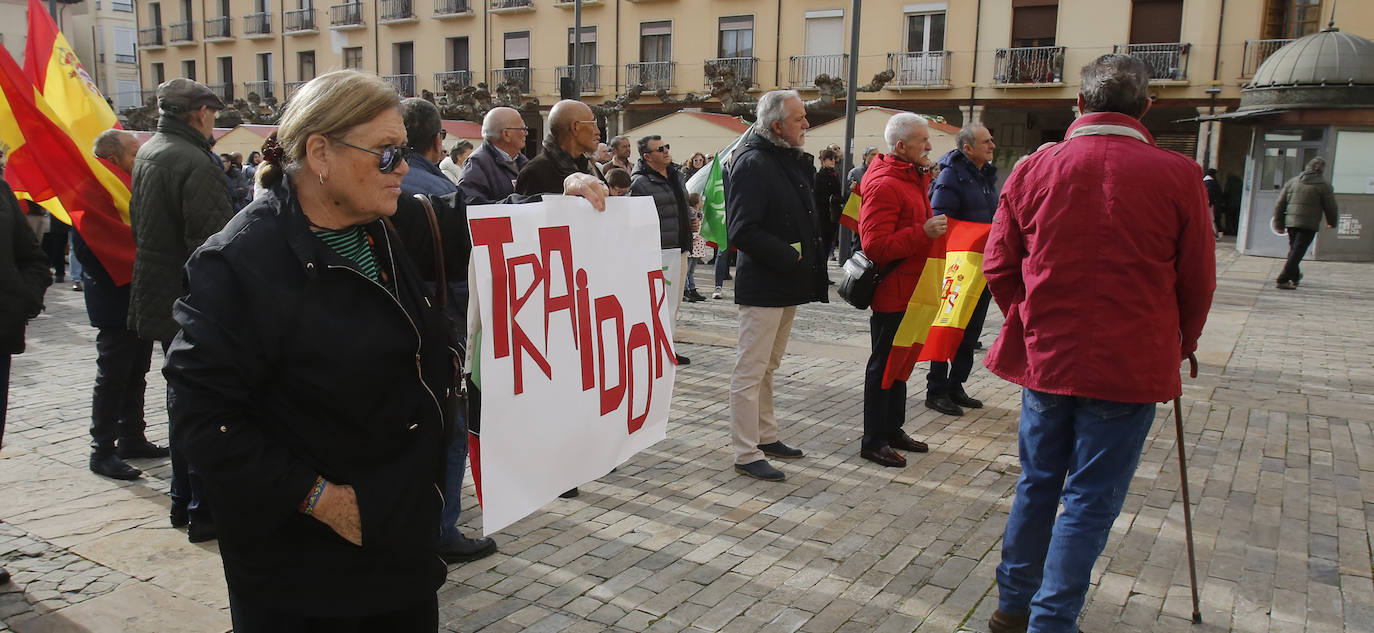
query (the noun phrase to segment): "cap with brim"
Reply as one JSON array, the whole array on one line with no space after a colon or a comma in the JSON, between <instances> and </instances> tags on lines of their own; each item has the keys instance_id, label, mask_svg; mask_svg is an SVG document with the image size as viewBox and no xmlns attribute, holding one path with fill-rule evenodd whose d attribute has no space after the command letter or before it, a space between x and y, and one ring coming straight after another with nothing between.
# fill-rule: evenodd
<instances>
[{"instance_id":1,"label":"cap with brim","mask_svg":"<svg viewBox=\"0 0 1374 633\"><path fill-rule=\"evenodd\" d=\"M157 89L157 101L159 109L164 112L171 113L187 112L207 106L217 110L222 110L226 107L222 100L206 86L195 81L184 78L175 78L160 85Z\"/></svg>"}]
</instances>

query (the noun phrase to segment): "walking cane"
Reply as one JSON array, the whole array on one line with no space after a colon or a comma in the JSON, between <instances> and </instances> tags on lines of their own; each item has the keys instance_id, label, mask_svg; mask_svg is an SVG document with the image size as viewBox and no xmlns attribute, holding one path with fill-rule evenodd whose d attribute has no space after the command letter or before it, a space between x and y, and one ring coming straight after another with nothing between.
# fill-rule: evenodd
<instances>
[{"instance_id":1,"label":"walking cane","mask_svg":"<svg viewBox=\"0 0 1374 633\"><path fill-rule=\"evenodd\" d=\"M1192 592L1192 620L1195 625L1202 622L1199 606L1199 595L1195 562L1188 480L1186 468L1181 398L1177 397L1174 400L1174 407L1178 447L1181 485L1184 507L1184 514L1187 550ZM1190 353L1188 359L1190 367L1190 378L1196 378L1198 374L1198 365L1195 356Z\"/></svg>"}]
</instances>

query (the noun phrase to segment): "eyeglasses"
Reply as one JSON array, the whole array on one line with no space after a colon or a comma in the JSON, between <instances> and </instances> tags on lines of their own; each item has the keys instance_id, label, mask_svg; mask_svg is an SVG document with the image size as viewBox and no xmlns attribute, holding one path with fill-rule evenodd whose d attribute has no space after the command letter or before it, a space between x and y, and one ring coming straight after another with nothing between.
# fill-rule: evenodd
<instances>
[{"instance_id":1,"label":"eyeglasses","mask_svg":"<svg viewBox=\"0 0 1374 633\"><path fill-rule=\"evenodd\" d=\"M443 128L441 128L439 132L440 138L442 139L446 139L448 135L447 130Z\"/></svg>"},{"instance_id":2,"label":"eyeglasses","mask_svg":"<svg viewBox=\"0 0 1374 633\"><path fill-rule=\"evenodd\" d=\"M657 152L668 153L670 149L670 144L663 144L663 145L653 150L650 150L650 153Z\"/></svg>"},{"instance_id":3,"label":"eyeglasses","mask_svg":"<svg viewBox=\"0 0 1374 633\"><path fill-rule=\"evenodd\" d=\"M513 130L528 133L532 132L531 128L527 127L508 127L503 129L503 131L508 131Z\"/></svg>"},{"instance_id":4,"label":"eyeglasses","mask_svg":"<svg viewBox=\"0 0 1374 633\"><path fill-rule=\"evenodd\" d=\"M336 142L345 146L372 154L379 157L378 168L381 173L386 174L392 173L402 162L406 160L410 152L409 148L398 145L391 145L379 152L352 144L338 139L332 139Z\"/></svg>"}]
</instances>

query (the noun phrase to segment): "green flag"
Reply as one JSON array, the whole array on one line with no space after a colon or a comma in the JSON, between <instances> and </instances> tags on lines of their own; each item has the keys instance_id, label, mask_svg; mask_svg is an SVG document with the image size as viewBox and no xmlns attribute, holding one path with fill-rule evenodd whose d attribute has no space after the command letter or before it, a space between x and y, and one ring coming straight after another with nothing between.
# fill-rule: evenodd
<instances>
[{"instance_id":1,"label":"green flag","mask_svg":"<svg viewBox=\"0 0 1374 633\"><path fill-rule=\"evenodd\" d=\"M722 251L726 250L728 246L727 231L725 213L725 195L721 169L721 157L718 153L713 159L702 193L703 201L703 220L701 225L700 234L706 242Z\"/></svg>"}]
</instances>

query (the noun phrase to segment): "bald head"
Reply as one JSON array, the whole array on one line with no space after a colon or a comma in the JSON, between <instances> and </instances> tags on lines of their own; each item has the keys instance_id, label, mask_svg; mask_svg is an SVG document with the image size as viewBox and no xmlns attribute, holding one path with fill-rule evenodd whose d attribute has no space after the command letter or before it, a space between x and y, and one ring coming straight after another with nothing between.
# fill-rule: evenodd
<instances>
[{"instance_id":1,"label":"bald head","mask_svg":"<svg viewBox=\"0 0 1374 633\"><path fill-rule=\"evenodd\" d=\"M94 142L92 152L95 156L113 162L127 173L132 174L135 159L139 146L137 139L132 133L118 129L110 129L100 134Z\"/></svg>"},{"instance_id":2,"label":"bald head","mask_svg":"<svg viewBox=\"0 0 1374 633\"><path fill-rule=\"evenodd\" d=\"M596 123L596 119L590 107L580 101L572 100L562 100L553 106L549 115L549 130L556 143L573 156L594 154L600 141L600 133Z\"/></svg>"}]
</instances>

